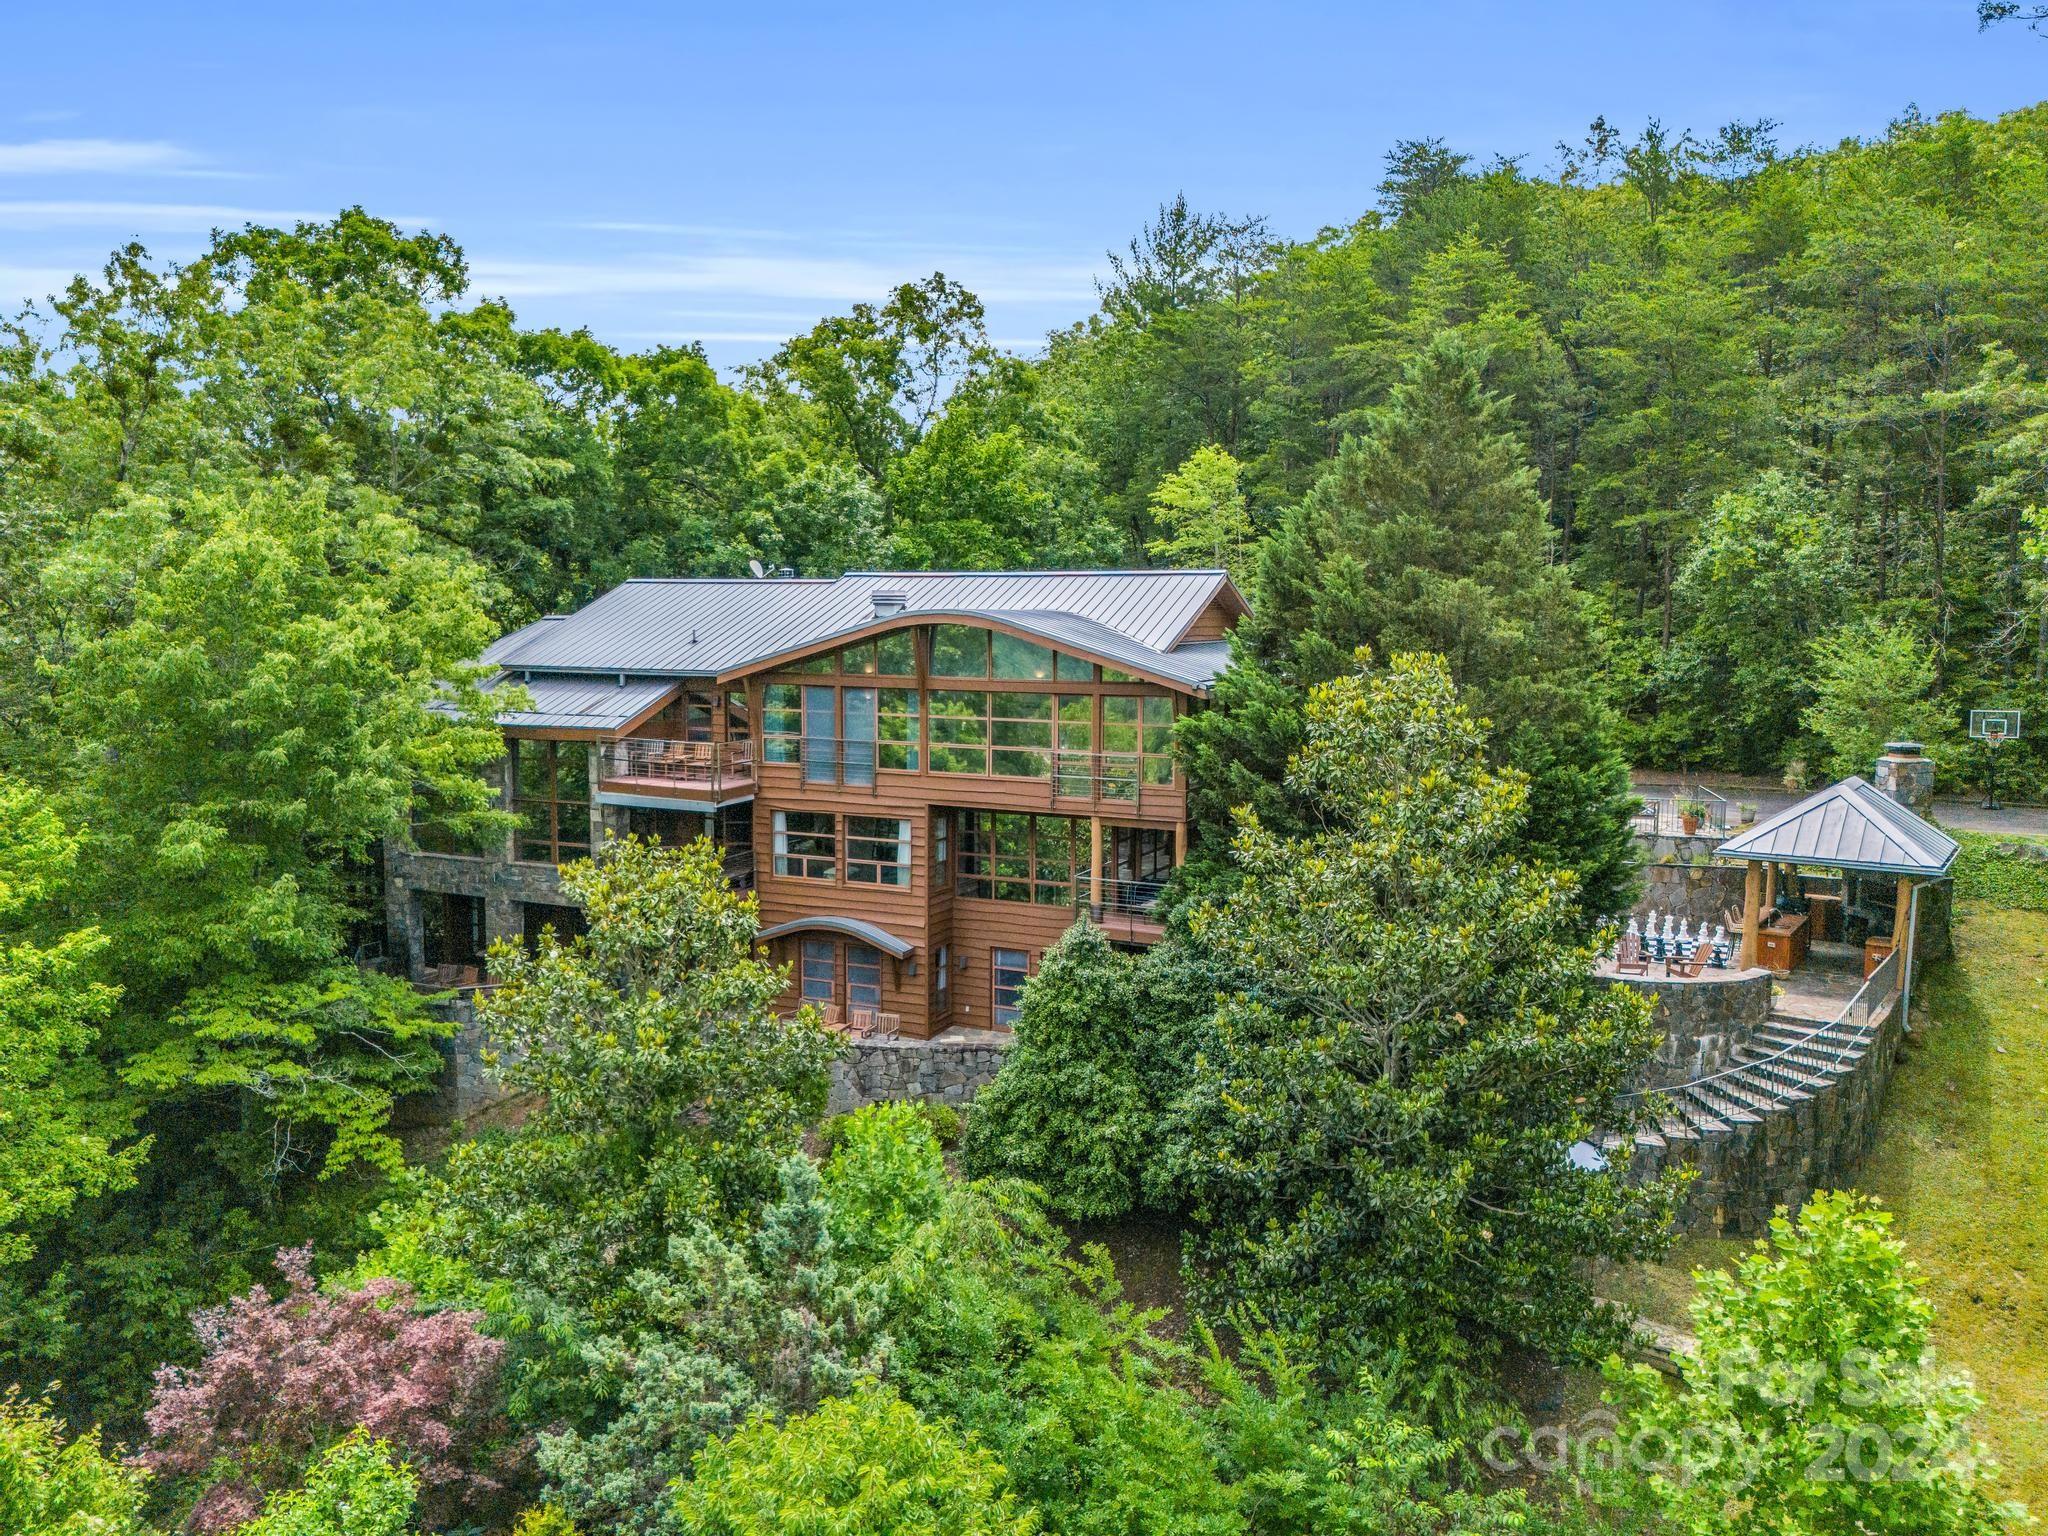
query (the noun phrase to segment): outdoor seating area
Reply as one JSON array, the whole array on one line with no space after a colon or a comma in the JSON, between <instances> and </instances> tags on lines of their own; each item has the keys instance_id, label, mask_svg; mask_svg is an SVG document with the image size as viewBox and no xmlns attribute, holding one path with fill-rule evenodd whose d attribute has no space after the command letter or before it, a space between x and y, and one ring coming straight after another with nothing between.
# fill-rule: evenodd
<instances>
[{"instance_id":1,"label":"outdoor seating area","mask_svg":"<svg viewBox=\"0 0 2048 1536\"><path fill-rule=\"evenodd\" d=\"M827 1003L820 1008L825 1028L856 1041L893 1041L900 1037L902 1020L900 1013L861 1007L844 1009L837 1003Z\"/></svg>"},{"instance_id":2,"label":"outdoor seating area","mask_svg":"<svg viewBox=\"0 0 2048 1536\"><path fill-rule=\"evenodd\" d=\"M1612 975L1650 977L1658 967L1664 977L1683 980L1698 979L1707 969L1727 970L1735 963L1736 945L1723 923L1709 932L1703 922L1695 932L1688 920L1652 910L1641 921L1631 915L1614 952L1608 957L1603 968Z\"/></svg>"},{"instance_id":3,"label":"outdoor seating area","mask_svg":"<svg viewBox=\"0 0 2048 1536\"><path fill-rule=\"evenodd\" d=\"M751 741L680 740L649 737L628 737L606 744L603 750L603 778L606 785L616 788L691 789L716 795L751 790L755 781L755 767Z\"/></svg>"}]
</instances>

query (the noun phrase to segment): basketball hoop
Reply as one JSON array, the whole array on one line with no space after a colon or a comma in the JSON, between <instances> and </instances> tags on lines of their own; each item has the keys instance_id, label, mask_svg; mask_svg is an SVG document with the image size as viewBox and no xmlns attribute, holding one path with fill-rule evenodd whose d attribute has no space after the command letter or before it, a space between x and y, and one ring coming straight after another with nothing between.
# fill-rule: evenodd
<instances>
[{"instance_id":1,"label":"basketball hoop","mask_svg":"<svg viewBox=\"0 0 2048 1536\"><path fill-rule=\"evenodd\" d=\"M1987 796L1981 807L1985 809L2001 809L1996 792L1997 747L2021 737L2022 711L2011 709L1971 709L1969 717L1969 736L1984 742L1987 750Z\"/></svg>"}]
</instances>

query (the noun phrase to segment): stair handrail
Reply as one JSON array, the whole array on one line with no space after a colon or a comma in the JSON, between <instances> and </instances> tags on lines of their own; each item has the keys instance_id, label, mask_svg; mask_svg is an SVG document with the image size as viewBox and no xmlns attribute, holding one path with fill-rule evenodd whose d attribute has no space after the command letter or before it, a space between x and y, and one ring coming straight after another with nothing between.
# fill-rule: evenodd
<instances>
[{"instance_id":1,"label":"stair handrail","mask_svg":"<svg viewBox=\"0 0 2048 1536\"><path fill-rule=\"evenodd\" d=\"M1683 1083L1664 1087L1633 1090L1618 1097L1624 1102L1654 1096L1676 1095L1760 1067L1766 1066L1806 1047L1817 1038L1837 1029L1862 1002L1873 986L1883 980L1888 984L1896 978L1886 973L1895 970L1898 953L1896 949L1863 982L1837 1015L1771 1053ZM1845 1053L1839 1037L1835 1044L1834 1065L1839 1065ZM1772 1088L1774 1102L1779 1099L1782 1090Z\"/></svg>"}]
</instances>

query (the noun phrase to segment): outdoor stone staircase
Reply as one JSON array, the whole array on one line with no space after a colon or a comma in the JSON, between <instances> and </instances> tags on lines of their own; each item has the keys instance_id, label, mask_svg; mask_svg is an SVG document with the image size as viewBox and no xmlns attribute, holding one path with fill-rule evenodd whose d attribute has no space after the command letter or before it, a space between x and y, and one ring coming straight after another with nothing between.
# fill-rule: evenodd
<instances>
[{"instance_id":1,"label":"outdoor stone staircase","mask_svg":"<svg viewBox=\"0 0 2048 1536\"><path fill-rule=\"evenodd\" d=\"M1682 1230L1740 1236L1761 1235L1778 1205L1797 1210L1814 1191L1847 1181L1871 1142L1886 1082L1899 1048L1901 1031L1896 997L1868 1017L1845 1017L1824 1024L1775 1012L1733 1047L1731 1062L1716 1074L1661 1090L1655 1126L1635 1133L1631 1170L1642 1179L1682 1167L1696 1172L1678 1219Z\"/></svg>"}]
</instances>

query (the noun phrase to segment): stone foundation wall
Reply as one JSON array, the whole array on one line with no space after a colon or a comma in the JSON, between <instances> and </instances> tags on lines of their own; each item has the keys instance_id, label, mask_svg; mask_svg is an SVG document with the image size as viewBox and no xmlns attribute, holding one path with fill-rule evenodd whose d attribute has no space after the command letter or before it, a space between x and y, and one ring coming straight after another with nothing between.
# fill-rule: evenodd
<instances>
[{"instance_id":1,"label":"stone foundation wall","mask_svg":"<svg viewBox=\"0 0 2048 1536\"><path fill-rule=\"evenodd\" d=\"M844 1114L868 1104L891 1100L930 1100L957 1106L967 1103L996 1077L1009 1044L992 1040L952 1042L942 1038L932 1041L854 1042L832 1066L832 1083L828 1113Z\"/></svg>"},{"instance_id":2,"label":"stone foundation wall","mask_svg":"<svg viewBox=\"0 0 2048 1536\"><path fill-rule=\"evenodd\" d=\"M845 1113L876 1101L921 1099L963 1106L994 1079L1010 1046L1008 1042L985 1034L977 1039L849 1043L844 1053L832 1063L828 1114ZM463 995L437 1006L437 1011L457 1024L457 1034L439 1043L444 1065L432 1091L399 1102L393 1120L400 1129L467 1128L476 1117L512 1096L484 1067L483 1052L488 1042L470 997Z\"/></svg>"},{"instance_id":3,"label":"stone foundation wall","mask_svg":"<svg viewBox=\"0 0 2048 1536\"><path fill-rule=\"evenodd\" d=\"M481 898L484 903L485 943L517 942L524 936L524 904L564 905L557 868L551 864L523 863L501 858L421 853L387 840L385 851L385 906L386 928L394 969L401 975L418 976L425 966L422 898L448 894Z\"/></svg>"},{"instance_id":4,"label":"stone foundation wall","mask_svg":"<svg viewBox=\"0 0 2048 1536\"><path fill-rule=\"evenodd\" d=\"M1673 864L1703 863L1712 859L1727 835L1703 831L1694 835L1637 832L1637 841L1642 847L1646 867L1652 869Z\"/></svg>"},{"instance_id":5,"label":"stone foundation wall","mask_svg":"<svg viewBox=\"0 0 2048 1536\"><path fill-rule=\"evenodd\" d=\"M486 1070L482 1054L488 1042L470 997L464 993L434 1007L434 1012L458 1025L456 1034L437 1043L444 1061L432 1091L399 1101L394 1108L393 1123L402 1130L426 1128L466 1128L481 1113L513 1096Z\"/></svg>"},{"instance_id":6,"label":"stone foundation wall","mask_svg":"<svg viewBox=\"0 0 2048 1536\"><path fill-rule=\"evenodd\" d=\"M1662 1148L1638 1147L1632 1169L1641 1178L1680 1167L1696 1171L1677 1220L1680 1231L1741 1237L1762 1236L1780 1205L1796 1213L1815 1191L1849 1183L1875 1139L1885 1089L1901 1047L1902 1023L1895 998L1878 1023L1873 1043L1846 1072L1813 1085L1803 1101L1782 1106L1753 1124L1735 1126L1690 1140L1670 1140Z\"/></svg>"},{"instance_id":7,"label":"stone foundation wall","mask_svg":"<svg viewBox=\"0 0 2048 1536\"><path fill-rule=\"evenodd\" d=\"M1664 1039L1642 1073L1640 1086L1654 1088L1673 1086L1717 1072L1728 1063L1735 1047L1770 1016L1773 976L1762 968L1745 971L1707 971L1696 979L1618 977L1616 982L1651 998Z\"/></svg>"}]
</instances>

